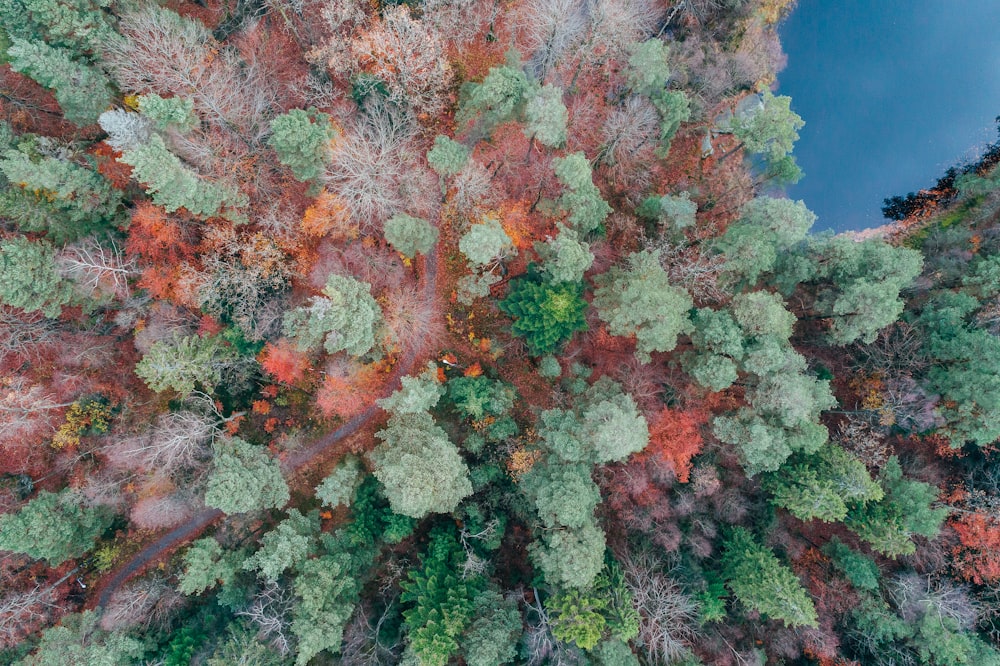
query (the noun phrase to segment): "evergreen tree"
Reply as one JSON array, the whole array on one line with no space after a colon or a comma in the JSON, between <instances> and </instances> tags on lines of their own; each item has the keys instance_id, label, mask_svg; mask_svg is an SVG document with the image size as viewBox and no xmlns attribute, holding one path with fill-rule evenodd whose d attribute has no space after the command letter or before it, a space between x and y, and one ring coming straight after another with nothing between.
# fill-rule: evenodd
<instances>
[{"instance_id":1,"label":"evergreen tree","mask_svg":"<svg viewBox=\"0 0 1000 666\"><path fill-rule=\"evenodd\" d=\"M773 494L772 502L788 511L801 520L806 521L816 518L826 522L844 521L850 507L870 501L878 501L884 496L880 486L872 480L863 462L837 445L827 445L815 453L794 456L775 474L765 479L764 487Z\"/></svg>"},{"instance_id":2,"label":"evergreen tree","mask_svg":"<svg viewBox=\"0 0 1000 666\"><path fill-rule=\"evenodd\" d=\"M438 229L423 219L403 214L396 214L386 221L384 225L384 232L386 240L399 252L406 257L412 259L418 254L429 254L438 237Z\"/></svg>"},{"instance_id":3,"label":"evergreen tree","mask_svg":"<svg viewBox=\"0 0 1000 666\"><path fill-rule=\"evenodd\" d=\"M817 217L802 202L768 197L756 197L744 206L739 220L728 227L725 233L715 243L716 249L724 255L726 261L724 268L731 282L738 284L755 285L761 275L769 273L776 269L779 256L787 253L804 240Z\"/></svg>"},{"instance_id":4,"label":"evergreen tree","mask_svg":"<svg viewBox=\"0 0 1000 666\"><path fill-rule=\"evenodd\" d=\"M568 113L562 99L563 93L562 89L551 84L546 84L538 89L528 100L525 109L525 115L527 135L537 140L544 145L553 148L558 148L566 142Z\"/></svg>"},{"instance_id":5,"label":"evergreen tree","mask_svg":"<svg viewBox=\"0 0 1000 666\"><path fill-rule=\"evenodd\" d=\"M775 97L768 89L762 95L762 105L760 109L742 116L737 116L733 122L733 134L740 139L749 152L763 155L769 162L777 162L790 154L799 137L798 132L805 124L801 117L790 110L791 97L785 96Z\"/></svg>"},{"instance_id":6,"label":"evergreen tree","mask_svg":"<svg viewBox=\"0 0 1000 666\"><path fill-rule=\"evenodd\" d=\"M341 505L350 506L360 485L364 478L364 471L360 459L353 455L348 455L338 462L331 472L316 488L316 497L326 506L335 508Z\"/></svg>"},{"instance_id":7,"label":"evergreen tree","mask_svg":"<svg viewBox=\"0 0 1000 666\"><path fill-rule=\"evenodd\" d=\"M482 83L473 87L458 115L460 122L467 122L478 115L488 130L513 118L523 101L525 95L529 89L529 83L524 73L519 69L505 65L491 68Z\"/></svg>"},{"instance_id":8,"label":"evergreen tree","mask_svg":"<svg viewBox=\"0 0 1000 666\"><path fill-rule=\"evenodd\" d=\"M124 664L141 663L147 649L143 641L122 632L107 632L101 629L99 611L89 610L82 613L70 613L63 616L59 625L44 630L36 652L18 663L22 666L65 666L69 665L106 666L120 666Z\"/></svg>"},{"instance_id":9,"label":"evergreen tree","mask_svg":"<svg viewBox=\"0 0 1000 666\"><path fill-rule=\"evenodd\" d=\"M99 173L65 159L38 156L33 158L21 151L9 150L0 159L0 172L18 189L4 194L0 200L0 210L13 218L21 230L27 232L44 232L49 239L56 243L65 243L88 235L114 221L121 203L121 197Z\"/></svg>"},{"instance_id":10,"label":"evergreen tree","mask_svg":"<svg viewBox=\"0 0 1000 666\"><path fill-rule=\"evenodd\" d=\"M345 553L337 553L303 561L294 582L294 592L299 599L292 612L291 630L298 640L296 666L305 666L315 655L324 650L339 651L343 638L343 631L354 610L361 589L351 562L351 557Z\"/></svg>"},{"instance_id":11,"label":"evergreen tree","mask_svg":"<svg viewBox=\"0 0 1000 666\"><path fill-rule=\"evenodd\" d=\"M76 57L87 55L97 56L106 44L116 37L110 13L105 11L111 4L110 0L10 0L0 4L0 24L9 37L27 40L40 40L53 47L65 49Z\"/></svg>"},{"instance_id":12,"label":"evergreen tree","mask_svg":"<svg viewBox=\"0 0 1000 666\"><path fill-rule=\"evenodd\" d=\"M240 513L282 507L289 501L289 488L282 475L278 462L262 447L255 446L237 437L232 437L219 442L215 446L214 465L206 485L205 504L229 514Z\"/></svg>"},{"instance_id":13,"label":"evergreen tree","mask_svg":"<svg viewBox=\"0 0 1000 666\"><path fill-rule=\"evenodd\" d=\"M79 498L71 491L65 490L58 493L42 491L17 512L0 516L0 549L24 554L37 559L45 559L50 566L57 566L70 559L78 557L90 550L94 542L110 525L112 516L105 508L89 508L82 505Z\"/></svg>"},{"instance_id":14,"label":"evergreen tree","mask_svg":"<svg viewBox=\"0 0 1000 666\"><path fill-rule=\"evenodd\" d=\"M771 549L758 543L748 530L736 526L724 542L723 571L727 586L744 605L772 619L779 620L789 627L805 626L814 628L818 626L816 611L812 601L793 572L778 560Z\"/></svg>"},{"instance_id":15,"label":"evergreen tree","mask_svg":"<svg viewBox=\"0 0 1000 666\"><path fill-rule=\"evenodd\" d=\"M321 346L329 353L344 351L355 357L364 356L376 346L376 332L382 323L382 311L370 292L370 285L350 277L333 274L328 277L321 297L313 297L309 305L287 312L284 321L284 333L295 340L300 350L306 351Z\"/></svg>"},{"instance_id":16,"label":"evergreen tree","mask_svg":"<svg viewBox=\"0 0 1000 666\"><path fill-rule=\"evenodd\" d=\"M879 552L889 557L914 553L916 549L911 536L918 535L930 538L937 536L941 525L949 511L947 507L933 508L933 503L937 500L938 489L930 484L906 479L897 459L894 455L884 465L878 477L885 495L882 499L853 507L848 515L846 525Z\"/></svg>"},{"instance_id":17,"label":"evergreen tree","mask_svg":"<svg viewBox=\"0 0 1000 666\"><path fill-rule=\"evenodd\" d=\"M63 306L71 300L72 286L60 277L55 264L55 252L49 244L44 242L33 242L20 235L0 242L0 300L3 304L30 312L41 311L46 317L59 317Z\"/></svg>"},{"instance_id":18,"label":"evergreen tree","mask_svg":"<svg viewBox=\"0 0 1000 666\"><path fill-rule=\"evenodd\" d=\"M487 266L495 261L516 253L516 250L512 241L496 218L488 217L483 222L470 225L469 229L459 240L459 248L473 267Z\"/></svg>"},{"instance_id":19,"label":"evergreen tree","mask_svg":"<svg viewBox=\"0 0 1000 666\"><path fill-rule=\"evenodd\" d=\"M135 368L135 372L153 390L158 392L170 389L187 396L199 385L210 391L221 383L226 371L242 363L237 350L223 341L220 336L180 336L176 334L172 339L155 342Z\"/></svg>"},{"instance_id":20,"label":"evergreen tree","mask_svg":"<svg viewBox=\"0 0 1000 666\"><path fill-rule=\"evenodd\" d=\"M544 531L541 536L541 540L534 543L529 547L529 553L547 582L552 586L585 589L591 586L604 565L604 554L606 547L605 535L601 528L592 522L587 522L579 529L562 528Z\"/></svg>"},{"instance_id":21,"label":"evergreen tree","mask_svg":"<svg viewBox=\"0 0 1000 666\"><path fill-rule=\"evenodd\" d=\"M524 338L530 352L534 355L544 355L554 352L576 332L587 328L585 317L587 303L582 297L582 283L554 283L543 281L537 271L529 270L528 274L512 282L509 294L500 304L500 310L515 318L512 328L514 333Z\"/></svg>"},{"instance_id":22,"label":"evergreen tree","mask_svg":"<svg viewBox=\"0 0 1000 666\"><path fill-rule=\"evenodd\" d=\"M267 142L276 152L281 163L290 168L296 179L302 181L315 180L323 173L331 157L330 143L336 138L337 133L332 124L330 116L311 107L309 110L294 109L273 119L271 123L272 133Z\"/></svg>"},{"instance_id":23,"label":"evergreen tree","mask_svg":"<svg viewBox=\"0 0 1000 666\"><path fill-rule=\"evenodd\" d=\"M426 551L421 559L421 566L410 570L408 578L401 585L403 591L399 600L412 606L402 613L408 628L409 648L419 659L420 666L446 666L450 656L459 650L459 638L472 621L476 607L476 594L482 587L482 578L465 580L459 574L465 554L454 536L444 529L432 531Z\"/></svg>"},{"instance_id":24,"label":"evergreen tree","mask_svg":"<svg viewBox=\"0 0 1000 666\"><path fill-rule=\"evenodd\" d=\"M591 477L591 466L583 463L566 463L555 461L548 461L544 463L536 463L521 481L521 489L534 502L538 515L547 530L562 526L577 530L593 520L593 512L600 500L600 491Z\"/></svg>"},{"instance_id":25,"label":"evergreen tree","mask_svg":"<svg viewBox=\"0 0 1000 666\"><path fill-rule=\"evenodd\" d=\"M476 596L472 613L472 620L467 631L461 640L461 652L468 666L497 666L513 663L518 639L522 632L522 618L515 600L502 597L494 590L485 590Z\"/></svg>"},{"instance_id":26,"label":"evergreen tree","mask_svg":"<svg viewBox=\"0 0 1000 666\"><path fill-rule=\"evenodd\" d=\"M437 135L432 148L427 154L427 160L432 169L442 178L446 178L456 175L462 171L469 159L470 153L468 148L444 135Z\"/></svg>"},{"instance_id":27,"label":"evergreen tree","mask_svg":"<svg viewBox=\"0 0 1000 666\"><path fill-rule=\"evenodd\" d=\"M194 541L186 550L183 557L184 568L179 576L178 589L181 593L188 595L196 595L213 588L220 583L224 586L228 585L241 567L242 552L224 550L215 538L208 537Z\"/></svg>"},{"instance_id":28,"label":"evergreen tree","mask_svg":"<svg viewBox=\"0 0 1000 666\"><path fill-rule=\"evenodd\" d=\"M591 164L582 152L577 152L553 159L553 167L558 180L566 189L557 202L558 206L568 213L568 224L581 235L586 235L599 227L611 212L611 208L603 199L599 190L593 183Z\"/></svg>"},{"instance_id":29,"label":"evergreen tree","mask_svg":"<svg viewBox=\"0 0 1000 666\"><path fill-rule=\"evenodd\" d=\"M144 184L153 201L169 212L183 208L193 215L208 217L216 216L226 208L238 208L245 205L245 199L241 193L222 183L209 181L201 177L183 164L180 159L169 150L161 137L154 134L147 143L125 151L119 161L131 165L134 179Z\"/></svg>"},{"instance_id":30,"label":"evergreen tree","mask_svg":"<svg viewBox=\"0 0 1000 666\"><path fill-rule=\"evenodd\" d=\"M684 289L671 285L668 277L661 265L658 251L647 250L630 254L627 259L627 268L614 267L595 278L594 305L601 319L607 323L610 334L623 336L636 335L636 355L642 362L649 362L651 351L671 351L676 345L678 336L690 332L692 327L687 312L694 306L691 297Z\"/></svg>"},{"instance_id":31,"label":"evergreen tree","mask_svg":"<svg viewBox=\"0 0 1000 666\"><path fill-rule=\"evenodd\" d=\"M455 510L461 500L472 493L467 466L443 429L436 425L429 414L422 412L391 415L386 427L375 435L383 441L371 453L375 476L384 486L386 495L394 512L419 519L430 513L449 513Z\"/></svg>"},{"instance_id":32,"label":"evergreen tree","mask_svg":"<svg viewBox=\"0 0 1000 666\"><path fill-rule=\"evenodd\" d=\"M406 376L401 379L401 388L392 393L388 398L378 400L377 404L385 410L394 414L416 414L426 412L435 406L446 391L438 379L436 366L429 362L427 370L416 376Z\"/></svg>"},{"instance_id":33,"label":"evergreen tree","mask_svg":"<svg viewBox=\"0 0 1000 666\"><path fill-rule=\"evenodd\" d=\"M150 120L158 130L164 131L170 129L175 129L183 133L193 130L199 125L200 121L194 110L194 100L178 97L164 98L155 94L147 94L138 97L139 110L142 115Z\"/></svg>"},{"instance_id":34,"label":"evergreen tree","mask_svg":"<svg viewBox=\"0 0 1000 666\"><path fill-rule=\"evenodd\" d=\"M274 529L264 534L261 540L261 548L243 562L242 568L246 570L255 570L263 578L270 581L277 581L286 570L298 567L312 554L315 548L315 536L319 531L319 517L315 511L305 515L295 509L290 509L287 518L278 523Z\"/></svg>"},{"instance_id":35,"label":"evergreen tree","mask_svg":"<svg viewBox=\"0 0 1000 666\"><path fill-rule=\"evenodd\" d=\"M559 224L557 237L548 239L545 243L535 243L535 250L543 261L542 268L549 277L549 281L554 284L567 283L578 283L582 281L584 274L591 266L594 260L594 256L588 243L580 241L578 232Z\"/></svg>"},{"instance_id":36,"label":"evergreen tree","mask_svg":"<svg viewBox=\"0 0 1000 666\"><path fill-rule=\"evenodd\" d=\"M11 40L13 44L7 51L11 68L31 78L44 87L52 89L66 119L78 125L88 125L96 122L100 114L111 105L112 93L106 76L97 68L72 59L70 51L38 41L29 41L15 37Z\"/></svg>"}]
</instances>

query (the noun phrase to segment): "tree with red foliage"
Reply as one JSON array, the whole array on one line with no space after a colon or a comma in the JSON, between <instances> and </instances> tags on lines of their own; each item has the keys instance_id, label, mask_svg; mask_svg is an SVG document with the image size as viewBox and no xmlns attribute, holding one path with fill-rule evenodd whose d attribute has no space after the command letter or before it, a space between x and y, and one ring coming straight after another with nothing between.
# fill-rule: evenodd
<instances>
[{"instance_id":1,"label":"tree with red foliage","mask_svg":"<svg viewBox=\"0 0 1000 666\"><path fill-rule=\"evenodd\" d=\"M691 466L691 459L699 453L704 443L700 430L701 426L706 420L706 415L698 410L680 410L664 408L650 419L650 445L639 455L656 457L668 463L681 483L688 483Z\"/></svg>"},{"instance_id":2,"label":"tree with red foliage","mask_svg":"<svg viewBox=\"0 0 1000 666\"><path fill-rule=\"evenodd\" d=\"M373 388L375 378L373 366L358 366L346 363L338 363L328 368L323 382L316 392L316 406L326 418L339 418L345 421L360 413L371 404L377 393Z\"/></svg>"},{"instance_id":3,"label":"tree with red foliage","mask_svg":"<svg viewBox=\"0 0 1000 666\"><path fill-rule=\"evenodd\" d=\"M258 357L261 366L271 377L280 382L293 385L299 383L303 378L310 365L310 360L308 356L300 351L294 343L284 337L276 342L268 342Z\"/></svg>"},{"instance_id":4,"label":"tree with red foliage","mask_svg":"<svg viewBox=\"0 0 1000 666\"><path fill-rule=\"evenodd\" d=\"M953 548L953 564L962 578L978 585L990 585L1000 581L1000 520L996 516L977 512L964 514L949 523L959 537L960 545Z\"/></svg>"}]
</instances>

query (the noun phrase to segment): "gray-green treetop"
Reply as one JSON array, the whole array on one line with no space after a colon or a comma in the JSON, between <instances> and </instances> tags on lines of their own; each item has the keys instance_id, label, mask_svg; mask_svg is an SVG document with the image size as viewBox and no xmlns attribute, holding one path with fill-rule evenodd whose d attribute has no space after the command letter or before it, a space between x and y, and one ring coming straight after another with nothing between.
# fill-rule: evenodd
<instances>
[{"instance_id":1,"label":"gray-green treetop","mask_svg":"<svg viewBox=\"0 0 1000 666\"><path fill-rule=\"evenodd\" d=\"M337 135L329 115L312 108L307 110L295 109L274 118L271 122L272 133L267 142L276 152L281 163L289 168L297 180L302 181L314 180L323 173L332 155L330 144Z\"/></svg>"},{"instance_id":2,"label":"gray-green treetop","mask_svg":"<svg viewBox=\"0 0 1000 666\"><path fill-rule=\"evenodd\" d=\"M59 275L55 262L55 251L47 242L33 242L22 236L17 236L0 242L0 302L30 312L41 311L45 316L54 318L61 314L62 306L69 302L72 294L72 286Z\"/></svg>"},{"instance_id":3,"label":"gray-green treetop","mask_svg":"<svg viewBox=\"0 0 1000 666\"><path fill-rule=\"evenodd\" d=\"M776 162L792 152L795 142L799 137L798 132L805 124L801 117L790 109L791 98L787 96L775 96L769 91L764 91L762 98L763 106L755 112L736 117L733 122L733 133L742 141L749 152L764 155L766 159Z\"/></svg>"},{"instance_id":4,"label":"gray-green treetop","mask_svg":"<svg viewBox=\"0 0 1000 666\"><path fill-rule=\"evenodd\" d=\"M341 505L350 506L353 501L355 494L363 479L364 471L361 461L357 456L347 455L337 463L334 468L315 489L317 498L321 500L324 506L335 508Z\"/></svg>"},{"instance_id":5,"label":"gray-green treetop","mask_svg":"<svg viewBox=\"0 0 1000 666\"><path fill-rule=\"evenodd\" d=\"M333 274L329 276L321 296L313 297L308 305L287 312L284 321L284 333L294 339L301 350L310 350L322 346L329 353L344 351L355 357L364 356L376 346L376 333L382 323L382 311L370 292L370 285L351 277Z\"/></svg>"},{"instance_id":6,"label":"gray-green treetop","mask_svg":"<svg viewBox=\"0 0 1000 666\"><path fill-rule=\"evenodd\" d=\"M384 486L386 495L394 512L420 520L430 513L449 513L457 508L460 501L472 493L472 487L468 475L469 471L457 448L449 439L446 432L425 412L396 414L391 416L385 428L375 435L383 441L371 453L375 476Z\"/></svg>"},{"instance_id":7,"label":"gray-green treetop","mask_svg":"<svg viewBox=\"0 0 1000 666\"><path fill-rule=\"evenodd\" d=\"M546 146L554 148L562 146L567 138L567 128L568 112L562 100L562 89L551 84L546 84L540 88L529 98L525 108L525 115L527 134Z\"/></svg>"},{"instance_id":8,"label":"gray-green treetop","mask_svg":"<svg viewBox=\"0 0 1000 666\"><path fill-rule=\"evenodd\" d=\"M427 152L427 159L430 166L440 177L445 178L456 175L462 171L470 157L470 150L463 145L444 135L437 135L433 147Z\"/></svg>"},{"instance_id":9,"label":"gray-green treetop","mask_svg":"<svg viewBox=\"0 0 1000 666\"><path fill-rule=\"evenodd\" d=\"M439 230L424 219L400 213L393 216L384 223L384 232L386 240L399 252L406 257L412 259L418 254L428 254L437 240Z\"/></svg>"},{"instance_id":10,"label":"gray-green treetop","mask_svg":"<svg viewBox=\"0 0 1000 666\"><path fill-rule=\"evenodd\" d=\"M473 266L487 266L495 261L516 253L516 249L512 241L503 228L498 219L491 217L487 217L482 222L470 225L469 229L459 240L459 248Z\"/></svg>"},{"instance_id":11,"label":"gray-green treetop","mask_svg":"<svg viewBox=\"0 0 1000 666\"><path fill-rule=\"evenodd\" d=\"M110 524L112 519L111 512L102 507L93 508L83 506L81 498L68 489L55 494L43 490L17 512L0 516L0 549L21 553L37 559L45 559L50 566L57 566L68 560L82 555L92 548L94 542Z\"/></svg>"},{"instance_id":12,"label":"gray-green treetop","mask_svg":"<svg viewBox=\"0 0 1000 666\"><path fill-rule=\"evenodd\" d=\"M264 447L255 446L236 436L218 441L215 445L214 465L206 484L205 503L228 514L233 514L282 507L289 501L290 493L278 463Z\"/></svg>"},{"instance_id":13,"label":"gray-green treetop","mask_svg":"<svg viewBox=\"0 0 1000 666\"><path fill-rule=\"evenodd\" d=\"M615 267L596 277L593 303L601 319L607 323L609 332L614 335L626 336L635 334L636 340L636 355L642 362L648 362L653 351L665 352L674 349L679 335L689 333L692 329L688 313L693 306L693 299L683 288L669 284L668 273L661 267L659 252L655 250L645 250L628 255L627 268Z\"/></svg>"},{"instance_id":14,"label":"gray-green treetop","mask_svg":"<svg viewBox=\"0 0 1000 666\"><path fill-rule=\"evenodd\" d=\"M535 249L543 263L542 268L549 276L552 283L572 283L582 281L585 272L591 267L595 257L590 250L590 244L580 241L579 234L574 230L559 223L557 236L553 238L549 237L545 243L535 243Z\"/></svg>"}]
</instances>

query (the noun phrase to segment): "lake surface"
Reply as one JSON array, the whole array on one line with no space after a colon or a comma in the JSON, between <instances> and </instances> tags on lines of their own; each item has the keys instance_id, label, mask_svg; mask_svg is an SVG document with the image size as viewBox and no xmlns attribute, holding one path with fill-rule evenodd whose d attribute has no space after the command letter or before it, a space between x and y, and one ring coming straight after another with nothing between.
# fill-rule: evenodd
<instances>
[{"instance_id":1,"label":"lake surface","mask_svg":"<svg viewBox=\"0 0 1000 666\"><path fill-rule=\"evenodd\" d=\"M1000 0L801 0L779 31L789 64L778 76L778 93L792 96L792 108L806 121L794 153L806 176L787 191L790 198L803 199L819 218L814 229L860 229L885 223L880 210L882 199L931 186L948 167L964 158L974 157L996 134L994 118L1000 114Z\"/></svg>"}]
</instances>

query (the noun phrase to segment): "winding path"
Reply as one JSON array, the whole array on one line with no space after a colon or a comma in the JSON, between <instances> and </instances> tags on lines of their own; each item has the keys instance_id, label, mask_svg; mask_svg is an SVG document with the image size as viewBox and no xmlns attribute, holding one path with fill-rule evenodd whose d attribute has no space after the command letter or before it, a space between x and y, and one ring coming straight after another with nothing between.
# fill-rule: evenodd
<instances>
[{"instance_id":1,"label":"winding path","mask_svg":"<svg viewBox=\"0 0 1000 666\"><path fill-rule=\"evenodd\" d=\"M97 598L97 607L104 608L113 595L122 585L152 562L180 546L199 534L210 525L226 515L218 509L206 508L146 546L108 577L101 581L102 588ZM286 476L296 473L313 461L332 446L362 429L381 410L373 403L365 411L346 422L336 430L283 460L282 467ZM437 253L436 247L434 252L426 257L424 263L422 294L425 299L436 299ZM382 397L386 397L412 369L417 358L417 353L411 350L397 364L385 385Z\"/></svg>"}]
</instances>

